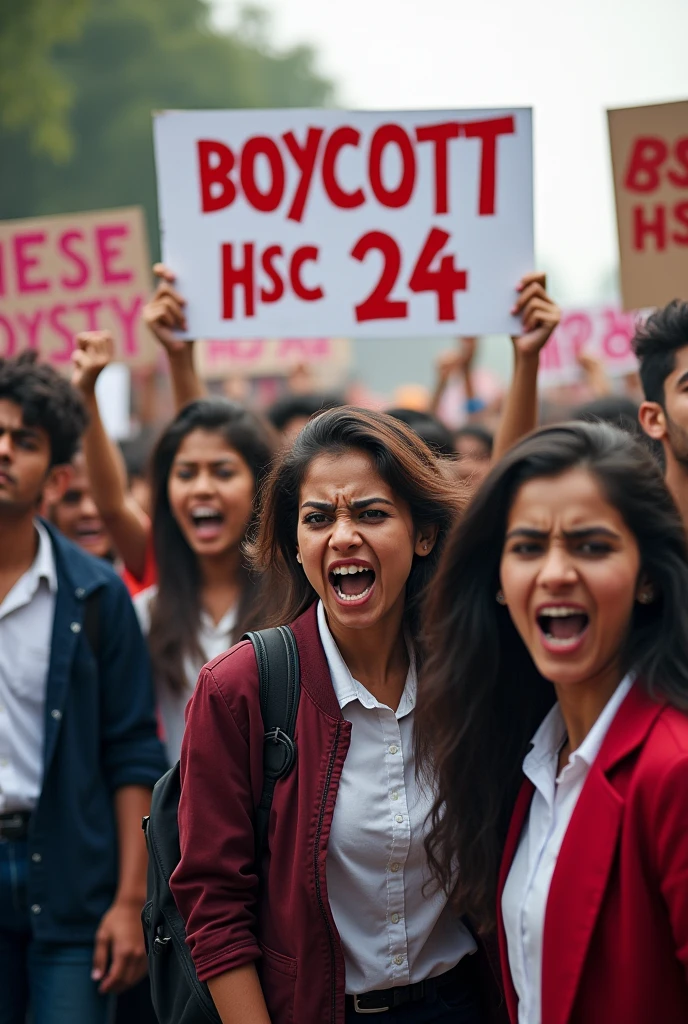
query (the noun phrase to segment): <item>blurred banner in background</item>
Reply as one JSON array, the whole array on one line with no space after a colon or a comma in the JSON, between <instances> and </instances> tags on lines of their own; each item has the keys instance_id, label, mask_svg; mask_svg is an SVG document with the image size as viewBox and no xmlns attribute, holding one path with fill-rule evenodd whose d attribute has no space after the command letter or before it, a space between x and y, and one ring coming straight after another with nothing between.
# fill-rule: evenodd
<instances>
[{"instance_id":1,"label":"blurred banner in background","mask_svg":"<svg viewBox=\"0 0 688 1024\"><path fill-rule=\"evenodd\" d=\"M663 305L675 298L688 299L688 101L608 111L619 239L621 286L624 310L630 310Z\"/></svg>"},{"instance_id":2,"label":"blurred banner in background","mask_svg":"<svg viewBox=\"0 0 688 1024\"><path fill-rule=\"evenodd\" d=\"M149 365L156 359L155 345L140 316L151 288L149 253L143 210L130 208L0 222L0 357L14 355L27 349L37 349L43 358L59 368L70 368L75 334L83 331L107 329L113 332L117 348L117 359L134 366Z\"/></svg>"}]
</instances>

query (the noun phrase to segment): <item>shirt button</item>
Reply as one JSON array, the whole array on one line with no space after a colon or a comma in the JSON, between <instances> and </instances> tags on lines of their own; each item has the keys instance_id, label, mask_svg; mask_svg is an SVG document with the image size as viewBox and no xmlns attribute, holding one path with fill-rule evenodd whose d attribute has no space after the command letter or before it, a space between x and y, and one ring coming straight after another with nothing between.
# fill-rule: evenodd
<instances>
[{"instance_id":1,"label":"shirt button","mask_svg":"<svg viewBox=\"0 0 688 1024\"><path fill-rule=\"evenodd\" d=\"M404 959L402 955L397 955L393 958L393 962L397 965L401 965Z\"/></svg>"},{"instance_id":2,"label":"shirt button","mask_svg":"<svg viewBox=\"0 0 688 1024\"><path fill-rule=\"evenodd\" d=\"M80 633L81 629L81 624L75 621L71 623L70 628L72 632L76 634Z\"/></svg>"},{"instance_id":3,"label":"shirt button","mask_svg":"<svg viewBox=\"0 0 688 1024\"><path fill-rule=\"evenodd\" d=\"M398 749L399 749L397 745L392 744L389 748L389 753L394 755L394 754L398 753Z\"/></svg>"},{"instance_id":4,"label":"shirt button","mask_svg":"<svg viewBox=\"0 0 688 1024\"><path fill-rule=\"evenodd\" d=\"M42 857L40 853L36 852L32 854L32 861L35 863L39 863L42 861Z\"/></svg>"},{"instance_id":5,"label":"shirt button","mask_svg":"<svg viewBox=\"0 0 688 1024\"><path fill-rule=\"evenodd\" d=\"M400 915L397 913L393 913L391 916L391 921L394 925L398 923L400 919Z\"/></svg>"},{"instance_id":6,"label":"shirt button","mask_svg":"<svg viewBox=\"0 0 688 1024\"><path fill-rule=\"evenodd\" d=\"M61 720L62 716L62 712L58 709L54 709L52 710L51 710L50 714L53 719L57 721Z\"/></svg>"},{"instance_id":7,"label":"shirt button","mask_svg":"<svg viewBox=\"0 0 688 1024\"><path fill-rule=\"evenodd\" d=\"M390 795L391 799L395 801L398 800L398 793L397 791L393 791Z\"/></svg>"},{"instance_id":8,"label":"shirt button","mask_svg":"<svg viewBox=\"0 0 688 1024\"><path fill-rule=\"evenodd\" d=\"M390 869L393 873L397 873L399 870L399 865L396 861L390 865Z\"/></svg>"},{"instance_id":9,"label":"shirt button","mask_svg":"<svg viewBox=\"0 0 688 1024\"><path fill-rule=\"evenodd\" d=\"M35 915L37 915L41 913L41 907L39 904L35 904L31 906L31 912Z\"/></svg>"},{"instance_id":10,"label":"shirt button","mask_svg":"<svg viewBox=\"0 0 688 1024\"><path fill-rule=\"evenodd\" d=\"M75 592L75 596L79 599L81 599L85 596L85 592L86 593L84 588L78 587Z\"/></svg>"},{"instance_id":11,"label":"shirt button","mask_svg":"<svg viewBox=\"0 0 688 1024\"><path fill-rule=\"evenodd\" d=\"M399 814L395 816L395 821L398 823L403 823L404 819L402 815Z\"/></svg>"}]
</instances>

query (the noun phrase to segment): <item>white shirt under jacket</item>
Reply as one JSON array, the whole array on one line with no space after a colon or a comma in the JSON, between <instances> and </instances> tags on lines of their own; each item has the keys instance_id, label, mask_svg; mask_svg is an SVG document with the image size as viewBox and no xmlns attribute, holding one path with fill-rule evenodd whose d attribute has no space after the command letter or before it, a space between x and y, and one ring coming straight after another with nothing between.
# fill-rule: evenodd
<instances>
[{"instance_id":1,"label":"white shirt under jacket","mask_svg":"<svg viewBox=\"0 0 688 1024\"><path fill-rule=\"evenodd\" d=\"M327 854L327 882L330 905L343 946L346 969L346 993L356 994L410 984L445 973L477 948L473 937L449 906L445 895L432 886L425 895L423 889L430 876L423 845L433 794L416 779L413 737L413 723L417 689L415 669L411 667L397 712L378 702L350 673L329 630L323 606L318 604L318 626L336 695L344 718L352 723L351 742L339 784Z\"/></svg>"},{"instance_id":2,"label":"white shirt under jacket","mask_svg":"<svg viewBox=\"0 0 688 1024\"><path fill-rule=\"evenodd\" d=\"M204 609L201 609L198 639L202 657L201 662L186 657L184 664L186 687L181 693L174 692L159 680L155 680L156 698L164 733L164 741L169 763L173 764L179 760L185 725L185 711L203 665L213 660L232 646L232 640L237 621L237 606L229 609L217 624ZM153 585L134 597L133 601L143 636L149 637L152 605L157 595L157 585Z\"/></svg>"},{"instance_id":3,"label":"white shirt under jacket","mask_svg":"<svg viewBox=\"0 0 688 1024\"><path fill-rule=\"evenodd\" d=\"M58 582L52 545L49 534L39 521L34 524L38 535L38 550L33 563L14 585L0 605L0 813L31 810L35 807L42 787L45 726L44 720L47 683Z\"/></svg>"},{"instance_id":4,"label":"white shirt under jacket","mask_svg":"<svg viewBox=\"0 0 688 1024\"><path fill-rule=\"evenodd\" d=\"M541 997L543 938L547 900L560 849L585 782L614 718L633 684L633 677L629 675L619 685L583 742L571 755L568 763L557 777L559 755L566 739L566 728L558 703L551 709L533 738L533 747L524 759L523 770L535 787L532 803L502 897L502 908L511 975L519 1001L518 1024L541 1024Z\"/></svg>"}]
</instances>

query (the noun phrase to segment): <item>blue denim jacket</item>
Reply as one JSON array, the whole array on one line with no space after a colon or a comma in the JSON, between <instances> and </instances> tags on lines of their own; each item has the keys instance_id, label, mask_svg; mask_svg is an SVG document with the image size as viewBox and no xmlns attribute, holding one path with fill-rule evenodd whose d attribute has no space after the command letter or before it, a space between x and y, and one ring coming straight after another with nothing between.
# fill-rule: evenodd
<instances>
[{"instance_id":1,"label":"blue denim jacket","mask_svg":"<svg viewBox=\"0 0 688 1024\"><path fill-rule=\"evenodd\" d=\"M53 545L58 581L45 710L44 776L41 794L30 825L28 898L34 935L41 940L62 943L83 943L92 941L100 920L114 898L118 877L118 845L113 796L119 788L132 785L152 787L166 768L165 755L157 734L152 681L147 649L126 587L109 565L83 552L46 523ZM99 620L97 661L83 627L86 600L97 589Z\"/></svg>"}]
</instances>

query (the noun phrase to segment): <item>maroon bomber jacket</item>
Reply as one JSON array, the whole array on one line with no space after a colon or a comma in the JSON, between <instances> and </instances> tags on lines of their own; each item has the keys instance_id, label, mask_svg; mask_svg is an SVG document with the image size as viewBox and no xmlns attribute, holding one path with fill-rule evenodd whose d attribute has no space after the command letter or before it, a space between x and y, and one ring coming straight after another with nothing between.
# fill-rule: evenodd
<instances>
[{"instance_id":1,"label":"maroon bomber jacket","mask_svg":"<svg viewBox=\"0 0 688 1024\"><path fill-rule=\"evenodd\" d=\"M314 605L293 624L301 665L301 695L295 731L297 758L294 770L276 785L269 827L269 849L261 866L260 897L254 855L254 811L262 791L263 725L260 710L258 672L252 645L245 640L203 668L187 713L187 726L181 754L182 795L179 810L181 860L171 879L172 892L187 926L187 939L199 978L204 981L255 960L272 1024L345 1024L345 967L342 949L328 900L326 870L327 847L340 776L350 741L351 726L341 715L320 640ZM482 970L493 1006L500 1001L494 974L486 968Z\"/></svg>"}]
</instances>

